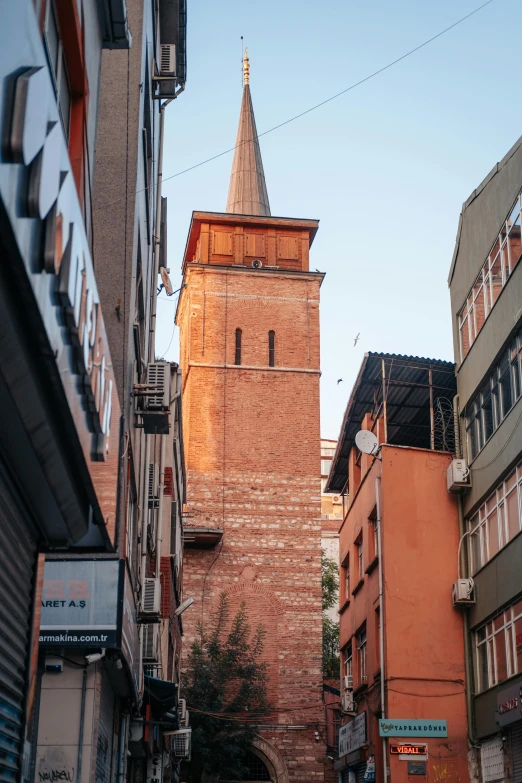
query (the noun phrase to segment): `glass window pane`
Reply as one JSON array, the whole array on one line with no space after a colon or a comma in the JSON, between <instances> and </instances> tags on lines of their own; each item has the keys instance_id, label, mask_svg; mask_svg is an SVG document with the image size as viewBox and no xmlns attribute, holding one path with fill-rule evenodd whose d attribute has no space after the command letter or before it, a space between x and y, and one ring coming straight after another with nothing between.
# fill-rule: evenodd
<instances>
[{"instance_id":1,"label":"glass window pane","mask_svg":"<svg viewBox=\"0 0 522 783\"><path fill-rule=\"evenodd\" d=\"M493 418L491 394L489 389L482 394L482 421L484 437L484 442L486 442L491 436L494 430L493 423Z\"/></svg>"},{"instance_id":2,"label":"glass window pane","mask_svg":"<svg viewBox=\"0 0 522 783\"><path fill-rule=\"evenodd\" d=\"M472 560L474 572L481 568L482 564L481 544L480 529L481 528L477 528L471 535Z\"/></svg>"},{"instance_id":3,"label":"glass window pane","mask_svg":"<svg viewBox=\"0 0 522 783\"><path fill-rule=\"evenodd\" d=\"M498 519L498 512L496 508L490 515L487 520L488 532L489 554L490 560L499 550L499 542Z\"/></svg>"},{"instance_id":4,"label":"glass window pane","mask_svg":"<svg viewBox=\"0 0 522 783\"><path fill-rule=\"evenodd\" d=\"M491 639L486 642L488 663L489 672L488 673L489 686L491 687L496 684L497 680L494 651L493 646L493 640Z\"/></svg>"},{"instance_id":5,"label":"glass window pane","mask_svg":"<svg viewBox=\"0 0 522 783\"><path fill-rule=\"evenodd\" d=\"M475 317L476 333L478 334L484 322L485 318L484 288L481 276L474 286L472 293L474 305Z\"/></svg>"},{"instance_id":6,"label":"glass window pane","mask_svg":"<svg viewBox=\"0 0 522 783\"><path fill-rule=\"evenodd\" d=\"M516 672L522 672L522 616L514 622L515 652L515 658Z\"/></svg>"},{"instance_id":7,"label":"glass window pane","mask_svg":"<svg viewBox=\"0 0 522 783\"><path fill-rule=\"evenodd\" d=\"M477 649L477 691L480 692L486 690L489 686L487 652L487 648L486 644L482 644Z\"/></svg>"},{"instance_id":8,"label":"glass window pane","mask_svg":"<svg viewBox=\"0 0 522 783\"><path fill-rule=\"evenodd\" d=\"M511 274L520 259L522 253L521 234L521 222L519 214L510 229L508 237L509 261L509 268Z\"/></svg>"},{"instance_id":9,"label":"glass window pane","mask_svg":"<svg viewBox=\"0 0 522 783\"><path fill-rule=\"evenodd\" d=\"M502 288L502 271L500 254L497 254L491 262L490 276L491 282L491 286L492 304L494 304Z\"/></svg>"},{"instance_id":10,"label":"glass window pane","mask_svg":"<svg viewBox=\"0 0 522 783\"><path fill-rule=\"evenodd\" d=\"M507 528L508 540L510 540L520 532L521 523L517 488L515 487L508 495L506 499L505 508L507 519Z\"/></svg>"},{"instance_id":11,"label":"glass window pane","mask_svg":"<svg viewBox=\"0 0 522 783\"><path fill-rule=\"evenodd\" d=\"M498 682L501 682L507 679L508 673L506 653L506 639L504 630L503 630L495 634L494 639L495 643L496 661L497 674Z\"/></svg>"},{"instance_id":12,"label":"glass window pane","mask_svg":"<svg viewBox=\"0 0 522 783\"><path fill-rule=\"evenodd\" d=\"M460 323L460 330L461 352L461 359L464 359L468 352L470 347L469 332L468 317L461 314Z\"/></svg>"},{"instance_id":13,"label":"glass window pane","mask_svg":"<svg viewBox=\"0 0 522 783\"><path fill-rule=\"evenodd\" d=\"M510 347L509 351L510 355L512 388L513 390L513 398L515 402L518 399L521 393L521 387L520 368L518 358L517 343L516 339Z\"/></svg>"},{"instance_id":14,"label":"glass window pane","mask_svg":"<svg viewBox=\"0 0 522 783\"><path fill-rule=\"evenodd\" d=\"M511 380L509 359L507 353L500 362L499 369L502 405L502 416L505 417L511 408L513 402L512 397Z\"/></svg>"}]
</instances>

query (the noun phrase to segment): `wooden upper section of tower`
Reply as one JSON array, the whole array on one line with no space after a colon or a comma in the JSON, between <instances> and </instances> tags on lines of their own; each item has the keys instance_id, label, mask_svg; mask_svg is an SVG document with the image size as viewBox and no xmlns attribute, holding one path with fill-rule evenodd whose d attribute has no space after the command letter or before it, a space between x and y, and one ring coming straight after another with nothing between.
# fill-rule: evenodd
<instances>
[{"instance_id":1,"label":"wooden upper section of tower","mask_svg":"<svg viewBox=\"0 0 522 783\"><path fill-rule=\"evenodd\" d=\"M193 212L184 258L183 271L191 263L266 269L305 272L309 272L309 250L318 228L320 221L278 217L258 217L247 215L205 212Z\"/></svg>"}]
</instances>

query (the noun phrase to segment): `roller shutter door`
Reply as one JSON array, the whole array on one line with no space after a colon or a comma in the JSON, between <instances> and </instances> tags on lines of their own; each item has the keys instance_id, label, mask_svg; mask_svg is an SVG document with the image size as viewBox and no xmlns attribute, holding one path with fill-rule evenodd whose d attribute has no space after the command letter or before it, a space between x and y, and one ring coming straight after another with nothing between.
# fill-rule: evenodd
<instances>
[{"instance_id":1,"label":"roller shutter door","mask_svg":"<svg viewBox=\"0 0 522 783\"><path fill-rule=\"evenodd\" d=\"M109 783L112 779L113 751L114 719L115 696L106 671L102 668L101 675L101 690L96 763L96 775L95 779L96 783Z\"/></svg>"},{"instance_id":2,"label":"roller shutter door","mask_svg":"<svg viewBox=\"0 0 522 783\"><path fill-rule=\"evenodd\" d=\"M518 724L511 729L511 742L512 758L513 774L512 783L522 783L522 724Z\"/></svg>"},{"instance_id":3,"label":"roller shutter door","mask_svg":"<svg viewBox=\"0 0 522 783\"><path fill-rule=\"evenodd\" d=\"M24 503L13 488L4 465L0 459L0 687L0 783L13 783L20 780L27 683L27 671L33 599L33 590L37 551L37 545L24 516Z\"/></svg>"}]
</instances>

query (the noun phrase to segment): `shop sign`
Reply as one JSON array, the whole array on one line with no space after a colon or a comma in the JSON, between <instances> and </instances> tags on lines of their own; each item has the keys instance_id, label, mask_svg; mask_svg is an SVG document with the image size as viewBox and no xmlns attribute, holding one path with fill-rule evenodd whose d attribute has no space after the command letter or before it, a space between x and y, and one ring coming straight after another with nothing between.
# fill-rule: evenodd
<instances>
[{"instance_id":1,"label":"shop sign","mask_svg":"<svg viewBox=\"0 0 522 783\"><path fill-rule=\"evenodd\" d=\"M339 757L344 756L360 748L366 744L366 710L356 716L352 721L341 726L339 732Z\"/></svg>"},{"instance_id":2,"label":"shop sign","mask_svg":"<svg viewBox=\"0 0 522 783\"><path fill-rule=\"evenodd\" d=\"M389 749L391 755L398 755L400 760L407 760L412 757L414 757L423 760L427 760L428 756L428 746L425 744L413 744L407 743L399 744L391 743Z\"/></svg>"},{"instance_id":3,"label":"shop sign","mask_svg":"<svg viewBox=\"0 0 522 783\"><path fill-rule=\"evenodd\" d=\"M387 718L379 720L379 733L381 737L391 736L396 737L447 737L447 724L446 720L393 719Z\"/></svg>"},{"instance_id":4,"label":"shop sign","mask_svg":"<svg viewBox=\"0 0 522 783\"><path fill-rule=\"evenodd\" d=\"M497 709L496 722L501 726L505 726L522 719L522 682L518 684L502 690L497 693Z\"/></svg>"},{"instance_id":5,"label":"shop sign","mask_svg":"<svg viewBox=\"0 0 522 783\"><path fill-rule=\"evenodd\" d=\"M32 5L25 0L5 4L6 15L0 30L0 121L3 132L0 168L0 199L11 228L52 352L85 459L95 487L100 477L106 486L98 499L104 523L114 525L119 435L117 423L120 415L115 379L90 249L61 121L47 61ZM108 491L107 476L96 469L96 462L112 462L109 469L114 490Z\"/></svg>"},{"instance_id":6,"label":"shop sign","mask_svg":"<svg viewBox=\"0 0 522 783\"><path fill-rule=\"evenodd\" d=\"M135 693L139 694L139 642L134 595L124 560L112 559L73 559L69 560L47 560L45 564L39 641L41 646L80 649L96 648L120 650L127 664Z\"/></svg>"},{"instance_id":7,"label":"shop sign","mask_svg":"<svg viewBox=\"0 0 522 783\"><path fill-rule=\"evenodd\" d=\"M371 755L367 761L365 773L364 778L365 783L375 783L375 773L376 769L375 756Z\"/></svg>"}]
</instances>

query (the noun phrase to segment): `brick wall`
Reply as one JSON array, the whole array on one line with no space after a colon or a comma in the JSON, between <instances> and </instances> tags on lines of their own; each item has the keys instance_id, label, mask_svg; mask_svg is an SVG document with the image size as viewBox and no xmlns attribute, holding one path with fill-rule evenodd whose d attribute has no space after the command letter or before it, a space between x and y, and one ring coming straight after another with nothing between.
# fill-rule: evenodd
<instances>
[{"instance_id":1,"label":"brick wall","mask_svg":"<svg viewBox=\"0 0 522 783\"><path fill-rule=\"evenodd\" d=\"M195 604L183 617L186 645L191 641L197 620L206 623L222 592L227 592L232 617L244 600L252 627L263 623L266 633L264 656L270 674L269 698L276 710L268 722L282 727L263 730L262 735L276 751L287 770L289 782L324 781L325 752L321 660L321 548L319 394L319 282L314 276L188 266L178 316L181 335L181 362L184 380L183 402L187 476L187 524L194 527L214 527L224 529L222 542L213 550L186 550L184 562L184 597L195 596ZM268 368L268 330L276 332L276 368ZM242 329L242 366L234 367L235 329ZM284 724L307 725L301 729L286 729Z\"/></svg>"}]
</instances>

